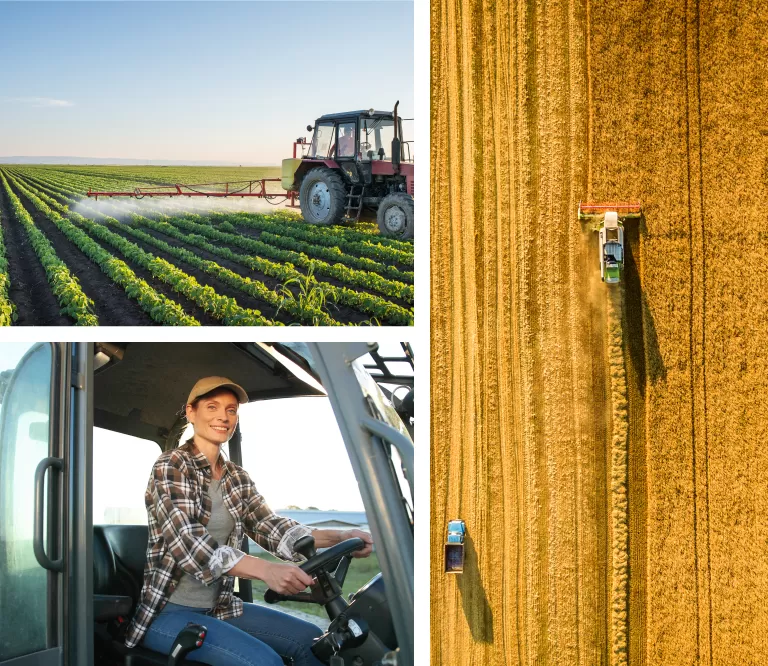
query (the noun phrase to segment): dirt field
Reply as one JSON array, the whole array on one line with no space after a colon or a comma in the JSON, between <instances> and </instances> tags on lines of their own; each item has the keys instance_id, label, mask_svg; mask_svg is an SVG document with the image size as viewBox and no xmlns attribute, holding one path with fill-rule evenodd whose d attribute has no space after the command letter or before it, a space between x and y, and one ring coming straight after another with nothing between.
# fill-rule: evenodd
<instances>
[{"instance_id":1,"label":"dirt field","mask_svg":"<svg viewBox=\"0 0 768 666\"><path fill-rule=\"evenodd\" d=\"M760 2L664 2L487 3L432 0L432 309L433 345L432 374L432 664L688 665L765 663L760 639L768 625L768 509L767 468L768 322L768 233L764 226L768 165L767 90L768 8ZM575 214L579 199L641 199L645 215L641 225L627 225L627 259L621 288L611 293L598 279L596 240L581 231ZM447 519L464 518L469 533L465 574L453 578L442 574L442 546Z\"/></svg>"}]
</instances>

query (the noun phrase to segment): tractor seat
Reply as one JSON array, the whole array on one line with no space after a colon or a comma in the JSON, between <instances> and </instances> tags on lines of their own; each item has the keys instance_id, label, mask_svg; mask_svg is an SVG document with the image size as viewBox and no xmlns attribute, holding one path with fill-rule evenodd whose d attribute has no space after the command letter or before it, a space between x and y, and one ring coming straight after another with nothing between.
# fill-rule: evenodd
<instances>
[{"instance_id":1,"label":"tractor seat","mask_svg":"<svg viewBox=\"0 0 768 666\"><path fill-rule=\"evenodd\" d=\"M94 527L93 552L94 574L94 618L96 625L94 630L96 663L101 663L99 656L106 662L114 662L130 666L144 666L167 665L169 656L139 646L132 648L126 647L122 637L114 632L118 616L128 621L132 616L141 594L148 536L148 527L135 525L98 525ZM200 666L201 662L182 660L184 666Z\"/></svg>"}]
</instances>

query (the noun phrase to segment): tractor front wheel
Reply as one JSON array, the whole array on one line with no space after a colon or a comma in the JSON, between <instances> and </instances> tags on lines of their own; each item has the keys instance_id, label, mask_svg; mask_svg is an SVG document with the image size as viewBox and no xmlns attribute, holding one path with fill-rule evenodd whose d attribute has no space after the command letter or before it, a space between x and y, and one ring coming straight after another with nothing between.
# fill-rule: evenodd
<instances>
[{"instance_id":1,"label":"tractor front wheel","mask_svg":"<svg viewBox=\"0 0 768 666\"><path fill-rule=\"evenodd\" d=\"M347 193L342 179L338 173L326 167L316 167L307 172L301 183L299 192L300 206L303 218L309 223L317 225L325 225L340 224L344 216Z\"/></svg>"},{"instance_id":2,"label":"tractor front wheel","mask_svg":"<svg viewBox=\"0 0 768 666\"><path fill-rule=\"evenodd\" d=\"M402 239L412 239L414 235L414 200L410 195L403 193L393 193L384 197L379 204L377 215L377 222L382 235Z\"/></svg>"}]
</instances>

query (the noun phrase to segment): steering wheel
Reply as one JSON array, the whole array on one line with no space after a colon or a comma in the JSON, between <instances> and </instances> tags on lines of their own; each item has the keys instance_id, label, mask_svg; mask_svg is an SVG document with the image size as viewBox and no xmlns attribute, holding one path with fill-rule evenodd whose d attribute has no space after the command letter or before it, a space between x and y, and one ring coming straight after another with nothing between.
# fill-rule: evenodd
<instances>
[{"instance_id":1,"label":"steering wheel","mask_svg":"<svg viewBox=\"0 0 768 666\"><path fill-rule=\"evenodd\" d=\"M311 586L311 591L292 595L283 595L270 589L264 593L264 600L271 604L283 601L295 601L319 604L325 606L330 604L341 595L341 588L345 579L353 552L365 548L365 542L361 539L356 537L345 540L329 548L318 554L315 548L314 538L308 535L297 540L293 550L303 555L307 560L298 566L307 574L315 576L317 582Z\"/></svg>"}]
</instances>

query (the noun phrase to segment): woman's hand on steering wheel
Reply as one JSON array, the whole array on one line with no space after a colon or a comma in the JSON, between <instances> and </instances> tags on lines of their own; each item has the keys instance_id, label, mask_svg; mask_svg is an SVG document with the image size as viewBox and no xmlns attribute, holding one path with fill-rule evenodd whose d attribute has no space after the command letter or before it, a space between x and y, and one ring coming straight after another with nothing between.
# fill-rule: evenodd
<instances>
[{"instance_id":1,"label":"woman's hand on steering wheel","mask_svg":"<svg viewBox=\"0 0 768 666\"><path fill-rule=\"evenodd\" d=\"M371 534L358 529L351 529L340 532L340 542L349 539L357 537L363 540L365 544L365 547L351 554L353 557L358 558L368 557L372 553L373 547L373 542Z\"/></svg>"},{"instance_id":2,"label":"woman's hand on steering wheel","mask_svg":"<svg viewBox=\"0 0 768 666\"><path fill-rule=\"evenodd\" d=\"M261 578L267 585L270 589L283 595L296 594L302 591L313 583L313 578L296 565L287 563L279 563L265 562L265 566L261 576Z\"/></svg>"}]
</instances>

